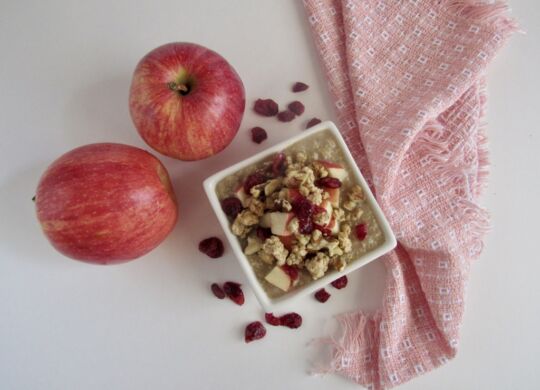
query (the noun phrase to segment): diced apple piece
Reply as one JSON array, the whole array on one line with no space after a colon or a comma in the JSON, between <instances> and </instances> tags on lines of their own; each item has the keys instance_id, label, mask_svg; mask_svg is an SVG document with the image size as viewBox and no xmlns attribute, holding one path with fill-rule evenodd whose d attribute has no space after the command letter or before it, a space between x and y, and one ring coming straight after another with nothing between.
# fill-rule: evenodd
<instances>
[{"instance_id":1,"label":"diced apple piece","mask_svg":"<svg viewBox=\"0 0 540 390\"><path fill-rule=\"evenodd\" d=\"M270 217L270 226L272 234L280 236L288 236L292 234L288 229L288 225L290 221L294 216L294 213L278 212L269 213Z\"/></svg>"},{"instance_id":2,"label":"diced apple piece","mask_svg":"<svg viewBox=\"0 0 540 390\"><path fill-rule=\"evenodd\" d=\"M299 197L301 197L301 195L298 189L294 188L288 188L287 191L287 200L292 203L294 201Z\"/></svg>"},{"instance_id":3,"label":"diced apple piece","mask_svg":"<svg viewBox=\"0 0 540 390\"><path fill-rule=\"evenodd\" d=\"M331 234L333 235L337 235L339 232L339 223L333 216L332 218L328 224L325 227L330 230Z\"/></svg>"},{"instance_id":4,"label":"diced apple piece","mask_svg":"<svg viewBox=\"0 0 540 390\"><path fill-rule=\"evenodd\" d=\"M328 199L333 207L338 208L339 208L340 198L340 188L325 188L324 190L329 194L329 198Z\"/></svg>"},{"instance_id":5,"label":"diced apple piece","mask_svg":"<svg viewBox=\"0 0 540 390\"><path fill-rule=\"evenodd\" d=\"M281 241L285 247L286 249L291 250L295 241L295 236L292 234L291 234L287 236L278 236L278 237Z\"/></svg>"},{"instance_id":6,"label":"diced apple piece","mask_svg":"<svg viewBox=\"0 0 540 390\"><path fill-rule=\"evenodd\" d=\"M321 203L321 207L325 210L324 216L320 216L321 220L319 223L326 224L331 220L332 216L333 208L331 203L329 200L325 200Z\"/></svg>"},{"instance_id":7,"label":"diced apple piece","mask_svg":"<svg viewBox=\"0 0 540 390\"><path fill-rule=\"evenodd\" d=\"M270 228L271 226L271 213L265 213L261 218L259 222L259 225L264 228Z\"/></svg>"},{"instance_id":8,"label":"diced apple piece","mask_svg":"<svg viewBox=\"0 0 540 390\"><path fill-rule=\"evenodd\" d=\"M342 167L341 164L336 163L332 161L324 160L317 160L317 162L322 164L323 165L327 168L340 168Z\"/></svg>"},{"instance_id":9,"label":"diced apple piece","mask_svg":"<svg viewBox=\"0 0 540 390\"><path fill-rule=\"evenodd\" d=\"M342 165L341 165L337 163L325 160L317 160L317 162L321 164L327 168L342 168Z\"/></svg>"},{"instance_id":10,"label":"diced apple piece","mask_svg":"<svg viewBox=\"0 0 540 390\"><path fill-rule=\"evenodd\" d=\"M265 276L265 280L271 284L286 292L290 289L293 284L293 282L288 273L283 270L281 266L276 266Z\"/></svg>"},{"instance_id":11,"label":"diced apple piece","mask_svg":"<svg viewBox=\"0 0 540 390\"><path fill-rule=\"evenodd\" d=\"M235 191L235 195L241 202L243 207L247 207L247 200L248 196L245 191L244 188L243 184L241 184Z\"/></svg>"},{"instance_id":12,"label":"diced apple piece","mask_svg":"<svg viewBox=\"0 0 540 390\"><path fill-rule=\"evenodd\" d=\"M340 181L344 181L347 178L348 174L348 173L344 168L340 167L341 168L327 168L330 177L331 177L339 179Z\"/></svg>"},{"instance_id":13,"label":"diced apple piece","mask_svg":"<svg viewBox=\"0 0 540 390\"><path fill-rule=\"evenodd\" d=\"M333 207L330 201L329 200L325 200L321 203L321 207L325 209L327 215L332 215Z\"/></svg>"},{"instance_id":14,"label":"diced apple piece","mask_svg":"<svg viewBox=\"0 0 540 390\"><path fill-rule=\"evenodd\" d=\"M296 284L299 280L299 271L297 267L285 264L285 265L280 266L285 273L290 277L292 285L296 285Z\"/></svg>"},{"instance_id":15,"label":"diced apple piece","mask_svg":"<svg viewBox=\"0 0 540 390\"><path fill-rule=\"evenodd\" d=\"M336 163L331 162L322 160L317 161L322 164L327 170L330 178L331 177L336 178L342 181L346 179L348 175L348 173L345 168L341 165Z\"/></svg>"}]
</instances>

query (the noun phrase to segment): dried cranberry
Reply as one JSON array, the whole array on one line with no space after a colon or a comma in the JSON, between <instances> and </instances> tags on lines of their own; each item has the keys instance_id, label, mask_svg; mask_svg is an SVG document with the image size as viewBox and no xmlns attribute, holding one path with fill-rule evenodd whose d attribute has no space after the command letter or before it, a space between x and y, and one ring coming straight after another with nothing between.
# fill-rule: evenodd
<instances>
[{"instance_id":1,"label":"dried cranberry","mask_svg":"<svg viewBox=\"0 0 540 390\"><path fill-rule=\"evenodd\" d=\"M301 92L306 90L310 87L308 85L302 82L297 82L293 85L292 90L292 92Z\"/></svg>"},{"instance_id":2,"label":"dried cranberry","mask_svg":"<svg viewBox=\"0 0 540 390\"><path fill-rule=\"evenodd\" d=\"M293 101L287 106L290 111L291 111L298 116L304 113L305 107L300 101Z\"/></svg>"},{"instance_id":3,"label":"dried cranberry","mask_svg":"<svg viewBox=\"0 0 540 390\"><path fill-rule=\"evenodd\" d=\"M313 213L313 205L308 199L303 196L299 196L293 201L292 206L292 210L298 218L311 218L311 217Z\"/></svg>"},{"instance_id":4,"label":"dried cranberry","mask_svg":"<svg viewBox=\"0 0 540 390\"><path fill-rule=\"evenodd\" d=\"M234 218L242 211L243 207L241 202L238 198L234 197L230 197L221 201L222 210L224 211L226 215L232 218Z\"/></svg>"},{"instance_id":5,"label":"dried cranberry","mask_svg":"<svg viewBox=\"0 0 540 390\"><path fill-rule=\"evenodd\" d=\"M294 329L300 327L302 324L302 317L298 314L293 312L284 315L279 318L280 320L280 325L288 327Z\"/></svg>"},{"instance_id":6,"label":"dried cranberry","mask_svg":"<svg viewBox=\"0 0 540 390\"><path fill-rule=\"evenodd\" d=\"M337 279L332 282L331 283L332 286L337 289L341 289L346 287L348 283L348 279L345 275Z\"/></svg>"},{"instance_id":7,"label":"dried cranberry","mask_svg":"<svg viewBox=\"0 0 540 390\"><path fill-rule=\"evenodd\" d=\"M224 299L225 297L225 293L221 287L216 283L214 283L211 285L211 289L214 295L219 299Z\"/></svg>"},{"instance_id":8,"label":"dried cranberry","mask_svg":"<svg viewBox=\"0 0 540 390\"><path fill-rule=\"evenodd\" d=\"M313 214L318 214L325 213L327 212L326 208L314 204L313 207Z\"/></svg>"},{"instance_id":9,"label":"dried cranberry","mask_svg":"<svg viewBox=\"0 0 540 390\"><path fill-rule=\"evenodd\" d=\"M288 122L292 121L295 117L295 113L289 110L285 110L278 113L277 117L279 121L284 122Z\"/></svg>"},{"instance_id":10,"label":"dried cranberry","mask_svg":"<svg viewBox=\"0 0 540 390\"><path fill-rule=\"evenodd\" d=\"M270 228L264 228L260 226L258 226L256 230L256 234L258 238L262 241L264 241L272 236L272 233Z\"/></svg>"},{"instance_id":11,"label":"dried cranberry","mask_svg":"<svg viewBox=\"0 0 540 390\"><path fill-rule=\"evenodd\" d=\"M278 105L274 100L270 99L257 99L254 105L254 111L260 115L269 117L274 116L278 113L279 109Z\"/></svg>"},{"instance_id":12,"label":"dried cranberry","mask_svg":"<svg viewBox=\"0 0 540 390\"><path fill-rule=\"evenodd\" d=\"M314 230L315 228L312 220L311 219L307 219L309 220L301 221L299 219L299 232L303 234L311 234Z\"/></svg>"},{"instance_id":13,"label":"dried cranberry","mask_svg":"<svg viewBox=\"0 0 540 390\"><path fill-rule=\"evenodd\" d=\"M313 204L306 198L302 196L298 196L292 203L292 210L298 219L299 223L299 229L300 233L305 234L311 234L314 228L312 218L313 213L314 209Z\"/></svg>"},{"instance_id":14,"label":"dried cranberry","mask_svg":"<svg viewBox=\"0 0 540 390\"><path fill-rule=\"evenodd\" d=\"M266 177L263 173L259 172L255 172L247 177L244 183L244 190L246 194L250 194L250 192L251 188L259 184L261 184L265 182L267 178Z\"/></svg>"},{"instance_id":15,"label":"dried cranberry","mask_svg":"<svg viewBox=\"0 0 540 390\"><path fill-rule=\"evenodd\" d=\"M262 143L263 141L267 139L267 134L266 130L260 127L255 127L251 129L251 135L252 141L258 144Z\"/></svg>"},{"instance_id":16,"label":"dried cranberry","mask_svg":"<svg viewBox=\"0 0 540 390\"><path fill-rule=\"evenodd\" d=\"M310 119L306 125L306 129L307 129L316 125L322 122L321 121L319 118L312 118L311 121Z\"/></svg>"},{"instance_id":17,"label":"dried cranberry","mask_svg":"<svg viewBox=\"0 0 540 390\"><path fill-rule=\"evenodd\" d=\"M322 177L324 178L320 178L315 181L315 185L320 188L340 188L342 183L339 179L331 177Z\"/></svg>"},{"instance_id":18,"label":"dried cranberry","mask_svg":"<svg viewBox=\"0 0 540 390\"><path fill-rule=\"evenodd\" d=\"M368 229L366 224L364 223L357 225L355 228L356 235L359 240L361 241L365 239L368 233Z\"/></svg>"},{"instance_id":19,"label":"dried cranberry","mask_svg":"<svg viewBox=\"0 0 540 390\"><path fill-rule=\"evenodd\" d=\"M281 152L282 153L277 153L274 157L272 163L272 172L275 177L283 176L285 172L287 166L286 162L286 158L285 154Z\"/></svg>"},{"instance_id":20,"label":"dried cranberry","mask_svg":"<svg viewBox=\"0 0 540 390\"><path fill-rule=\"evenodd\" d=\"M247 325L245 329L245 342L247 343L263 338L266 334L266 329L263 324L259 321L255 321Z\"/></svg>"},{"instance_id":21,"label":"dried cranberry","mask_svg":"<svg viewBox=\"0 0 540 390\"><path fill-rule=\"evenodd\" d=\"M324 288L319 290L314 295L318 302L325 303L331 296Z\"/></svg>"},{"instance_id":22,"label":"dried cranberry","mask_svg":"<svg viewBox=\"0 0 540 390\"><path fill-rule=\"evenodd\" d=\"M267 323L274 326L278 326L282 324L281 323L280 318L273 315L273 313L265 313L265 319Z\"/></svg>"},{"instance_id":23,"label":"dried cranberry","mask_svg":"<svg viewBox=\"0 0 540 390\"><path fill-rule=\"evenodd\" d=\"M282 270L289 276L292 281L293 281L297 280L299 276L298 269L295 267L286 264L281 266Z\"/></svg>"},{"instance_id":24,"label":"dried cranberry","mask_svg":"<svg viewBox=\"0 0 540 390\"><path fill-rule=\"evenodd\" d=\"M235 282L229 282L231 281L224 283L223 289L226 295L234 302L239 305L243 305L244 301L244 295L242 290L240 286L242 286L241 285Z\"/></svg>"},{"instance_id":25,"label":"dried cranberry","mask_svg":"<svg viewBox=\"0 0 540 390\"><path fill-rule=\"evenodd\" d=\"M203 253L212 258L218 258L222 256L224 252L224 247L222 242L219 238L215 237L211 237L201 241L199 244L199 250Z\"/></svg>"}]
</instances>

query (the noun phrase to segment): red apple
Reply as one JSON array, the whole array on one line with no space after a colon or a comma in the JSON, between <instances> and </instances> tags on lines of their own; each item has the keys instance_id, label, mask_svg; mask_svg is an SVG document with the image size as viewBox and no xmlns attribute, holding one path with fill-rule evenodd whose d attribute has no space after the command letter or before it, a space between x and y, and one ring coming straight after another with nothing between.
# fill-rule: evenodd
<instances>
[{"instance_id":1,"label":"red apple","mask_svg":"<svg viewBox=\"0 0 540 390\"><path fill-rule=\"evenodd\" d=\"M160 244L174 227L178 214L176 199L166 169L156 157L141 149L126 145L110 143L100 143L79 147L63 155L51 164L41 177L36 194L37 217L46 236L58 251L71 258L92 263L109 264L124 262L142 256Z\"/></svg>"},{"instance_id":2,"label":"red apple","mask_svg":"<svg viewBox=\"0 0 540 390\"><path fill-rule=\"evenodd\" d=\"M154 149L168 156L182 160L197 160L206 158L220 152L232 141L238 130L242 119L245 106L245 93L241 79L229 63L217 53L200 45L189 43L170 43L152 50L138 63L133 76L129 99L130 113L137 130L145 141Z\"/></svg>"}]
</instances>

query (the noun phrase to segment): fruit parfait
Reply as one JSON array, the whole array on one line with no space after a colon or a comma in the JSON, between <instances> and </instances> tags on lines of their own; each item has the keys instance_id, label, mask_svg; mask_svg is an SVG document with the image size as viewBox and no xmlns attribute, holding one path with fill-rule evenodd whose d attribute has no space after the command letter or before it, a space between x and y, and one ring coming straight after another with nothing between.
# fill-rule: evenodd
<instances>
[{"instance_id":1,"label":"fruit parfait","mask_svg":"<svg viewBox=\"0 0 540 390\"><path fill-rule=\"evenodd\" d=\"M282 151L222 179L215 188L224 213L229 217L231 231L239 240L245 254L259 282L270 299L279 298L293 290L301 288L331 272L342 271L354 260L383 244L385 237L370 205L365 199L364 190L360 184L355 182L346 158L330 131L321 131L293 144Z\"/></svg>"}]
</instances>

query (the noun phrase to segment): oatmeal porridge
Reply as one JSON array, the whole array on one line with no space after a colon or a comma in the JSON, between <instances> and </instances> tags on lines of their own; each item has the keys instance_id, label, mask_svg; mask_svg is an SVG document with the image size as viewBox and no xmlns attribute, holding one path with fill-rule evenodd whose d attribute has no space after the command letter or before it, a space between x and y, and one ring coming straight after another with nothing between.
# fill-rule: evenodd
<instances>
[{"instance_id":1,"label":"oatmeal porridge","mask_svg":"<svg viewBox=\"0 0 540 390\"><path fill-rule=\"evenodd\" d=\"M341 271L350 263L364 254L380 246L384 241L384 235L369 203L365 200L363 188L355 182L347 161L331 131L321 131L288 147L282 151L221 180L217 185L216 191L223 210L229 218L231 231L239 240L242 248L260 283L270 298L277 298L292 290L300 288L330 272Z\"/></svg>"}]
</instances>

